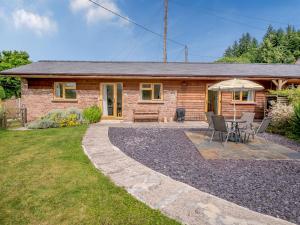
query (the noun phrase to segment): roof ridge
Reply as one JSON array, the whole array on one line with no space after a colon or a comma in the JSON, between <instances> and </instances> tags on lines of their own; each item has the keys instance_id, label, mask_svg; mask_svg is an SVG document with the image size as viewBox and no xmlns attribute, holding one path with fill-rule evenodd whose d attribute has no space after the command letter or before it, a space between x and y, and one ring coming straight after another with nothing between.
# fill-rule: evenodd
<instances>
[{"instance_id":1,"label":"roof ridge","mask_svg":"<svg viewBox=\"0 0 300 225\"><path fill-rule=\"evenodd\" d=\"M36 62L74 62L82 62L99 63L151 63L164 64L166 63L159 61L106 61L88 60L39 60ZM167 62L166 64L215 64L217 63L211 62Z\"/></svg>"},{"instance_id":2,"label":"roof ridge","mask_svg":"<svg viewBox=\"0 0 300 225\"><path fill-rule=\"evenodd\" d=\"M300 66L300 64L293 64L273 63L233 63L213 62L168 62L166 63L158 61L107 61L87 60L40 60L36 62L51 62L74 63L78 62L78 63L82 62L83 63L125 63L135 63L157 64L185 64L183 65L190 64L210 64L219 65L217 64L224 65L267 65L278 66L276 65Z\"/></svg>"}]
</instances>

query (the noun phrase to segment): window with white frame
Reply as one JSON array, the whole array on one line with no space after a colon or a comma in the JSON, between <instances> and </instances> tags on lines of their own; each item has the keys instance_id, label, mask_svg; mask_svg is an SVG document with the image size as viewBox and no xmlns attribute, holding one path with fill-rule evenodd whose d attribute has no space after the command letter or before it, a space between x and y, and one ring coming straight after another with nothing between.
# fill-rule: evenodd
<instances>
[{"instance_id":1,"label":"window with white frame","mask_svg":"<svg viewBox=\"0 0 300 225\"><path fill-rule=\"evenodd\" d=\"M58 99L65 100L75 99L77 98L76 87L76 83L74 82L55 82L54 85L54 99Z\"/></svg>"},{"instance_id":2,"label":"window with white frame","mask_svg":"<svg viewBox=\"0 0 300 225\"><path fill-rule=\"evenodd\" d=\"M140 86L140 99L143 101L155 101L162 100L162 84L160 83L141 83Z\"/></svg>"}]
</instances>

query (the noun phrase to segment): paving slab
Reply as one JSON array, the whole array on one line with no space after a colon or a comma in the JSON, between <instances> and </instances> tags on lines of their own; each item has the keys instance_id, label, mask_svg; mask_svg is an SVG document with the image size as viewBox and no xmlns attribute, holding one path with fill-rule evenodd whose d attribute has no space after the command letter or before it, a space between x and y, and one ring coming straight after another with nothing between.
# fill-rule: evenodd
<instances>
[{"instance_id":1,"label":"paving slab","mask_svg":"<svg viewBox=\"0 0 300 225\"><path fill-rule=\"evenodd\" d=\"M145 166L129 157L110 143L108 136L108 126L96 124L89 127L83 140L83 149L96 168L97 168L106 175L119 186L123 187L133 196L155 209L158 209L170 217L175 219L185 224L198 225L230 225L234 224L239 225L287 225L292 223L253 211L217 197L201 191L188 185L172 179Z\"/></svg>"},{"instance_id":2,"label":"paving slab","mask_svg":"<svg viewBox=\"0 0 300 225\"><path fill-rule=\"evenodd\" d=\"M200 131L185 131L187 137L191 140L202 156L204 158L208 160L224 159L247 160L295 160L300 159L300 152L297 152L287 147L271 142L266 142L263 138L257 137L253 140L252 138L248 143L242 143L228 142L225 144L220 142L218 137L214 141L210 142L210 138L206 132Z\"/></svg>"}]
</instances>

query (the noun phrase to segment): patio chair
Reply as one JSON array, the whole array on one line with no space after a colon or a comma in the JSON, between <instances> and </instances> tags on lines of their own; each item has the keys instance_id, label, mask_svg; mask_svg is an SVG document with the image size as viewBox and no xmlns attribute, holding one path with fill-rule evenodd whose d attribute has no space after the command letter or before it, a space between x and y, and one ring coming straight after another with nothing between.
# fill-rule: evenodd
<instances>
[{"instance_id":1,"label":"patio chair","mask_svg":"<svg viewBox=\"0 0 300 225\"><path fill-rule=\"evenodd\" d=\"M267 144L268 142L268 141L265 135L265 132L271 121L271 118L269 117L265 117L259 126L256 130L252 129L247 129L242 132L245 133L245 137L244 139L245 143L247 141L248 143L250 135L252 135L253 139L254 139L257 134L262 134L262 135L264 138Z\"/></svg>"},{"instance_id":2,"label":"patio chair","mask_svg":"<svg viewBox=\"0 0 300 225\"><path fill-rule=\"evenodd\" d=\"M255 115L255 113L243 112L241 117L240 120L242 121L246 121L245 123L241 123L239 127L240 130L242 131L248 129L253 129L253 123Z\"/></svg>"},{"instance_id":3,"label":"patio chair","mask_svg":"<svg viewBox=\"0 0 300 225\"><path fill-rule=\"evenodd\" d=\"M213 117L212 115L212 120L214 128L210 141L211 143L216 132L219 132L219 136L222 144L223 140L223 135L225 132L226 136L225 143L227 143L228 139L231 134L235 134L234 135L237 142L237 133L232 128L228 128L228 127L225 120L224 116L218 116L214 115Z\"/></svg>"},{"instance_id":4,"label":"patio chair","mask_svg":"<svg viewBox=\"0 0 300 225\"><path fill-rule=\"evenodd\" d=\"M208 129L207 127L206 133L210 131L213 131L214 129L213 121L212 120L212 116L214 116L214 112L210 112L212 111L208 112L205 112L205 114L207 119L208 125Z\"/></svg>"}]
</instances>

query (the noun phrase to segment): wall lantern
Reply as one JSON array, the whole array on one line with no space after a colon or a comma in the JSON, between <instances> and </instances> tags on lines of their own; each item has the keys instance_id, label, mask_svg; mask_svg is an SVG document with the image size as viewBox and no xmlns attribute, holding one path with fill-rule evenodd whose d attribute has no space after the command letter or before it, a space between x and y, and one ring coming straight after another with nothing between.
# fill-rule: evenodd
<instances>
[{"instance_id":1,"label":"wall lantern","mask_svg":"<svg viewBox=\"0 0 300 225\"><path fill-rule=\"evenodd\" d=\"M182 81L181 85L183 86L187 86L187 82L186 81Z\"/></svg>"}]
</instances>

